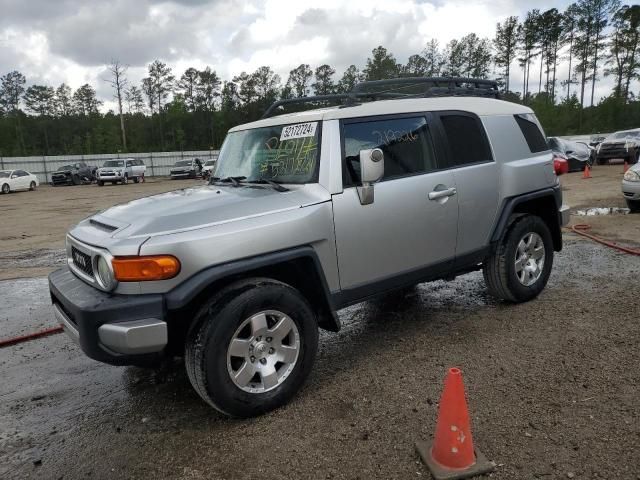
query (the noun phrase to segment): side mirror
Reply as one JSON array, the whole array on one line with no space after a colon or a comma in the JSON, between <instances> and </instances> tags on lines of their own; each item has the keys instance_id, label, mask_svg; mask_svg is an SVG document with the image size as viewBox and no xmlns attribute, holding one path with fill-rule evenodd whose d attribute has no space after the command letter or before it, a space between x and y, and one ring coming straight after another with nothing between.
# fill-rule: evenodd
<instances>
[{"instance_id":1,"label":"side mirror","mask_svg":"<svg viewBox=\"0 0 640 480\"><path fill-rule=\"evenodd\" d=\"M384 155L381 149L378 148L374 149L360 150L360 170L362 186L358 186L357 190L361 205L365 205L373 203L374 199L374 187L372 184L380 180L384 174Z\"/></svg>"},{"instance_id":2,"label":"side mirror","mask_svg":"<svg viewBox=\"0 0 640 480\"><path fill-rule=\"evenodd\" d=\"M567 150L565 153L568 155L572 154L575 152L572 150Z\"/></svg>"}]
</instances>

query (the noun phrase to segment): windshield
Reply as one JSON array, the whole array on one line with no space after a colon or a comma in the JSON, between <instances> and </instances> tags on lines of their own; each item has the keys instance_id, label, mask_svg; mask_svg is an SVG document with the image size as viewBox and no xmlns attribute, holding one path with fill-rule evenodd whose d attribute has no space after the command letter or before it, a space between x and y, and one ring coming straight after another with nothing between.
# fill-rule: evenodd
<instances>
[{"instance_id":1,"label":"windshield","mask_svg":"<svg viewBox=\"0 0 640 480\"><path fill-rule=\"evenodd\" d=\"M62 171L71 170L74 168L73 165L66 165L59 168L58 167L58 171Z\"/></svg>"},{"instance_id":2,"label":"windshield","mask_svg":"<svg viewBox=\"0 0 640 480\"><path fill-rule=\"evenodd\" d=\"M629 131L619 132L615 133L609 137L607 138L612 139L619 139L632 138L636 138L640 137L640 131L636 130L637 131Z\"/></svg>"},{"instance_id":3,"label":"windshield","mask_svg":"<svg viewBox=\"0 0 640 480\"><path fill-rule=\"evenodd\" d=\"M175 166L191 166L191 162L192 163L189 159L188 161L179 161L175 163Z\"/></svg>"},{"instance_id":4,"label":"windshield","mask_svg":"<svg viewBox=\"0 0 640 480\"><path fill-rule=\"evenodd\" d=\"M110 160L104 162L103 167L123 167L124 165L124 161L120 160Z\"/></svg>"},{"instance_id":5,"label":"windshield","mask_svg":"<svg viewBox=\"0 0 640 480\"><path fill-rule=\"evenodd\" d=\"M246 177L246 181L270 180L282 183L300 184L317 182L320 149L318 142L320 131L317 121L299 124L272 126L232 132L227 135L220 152L214 176L222 179L228 177Z\"/></svg>"},{"instance_id":6,"label":"windshield","mask_svg":"<svg viewBox=\"0 0 640 480\"><path fill-rule=\"evenodd\" d=\"M11 171L0 171L0 178L9 178L10 176Z\"/></svg>"}]
</instances>

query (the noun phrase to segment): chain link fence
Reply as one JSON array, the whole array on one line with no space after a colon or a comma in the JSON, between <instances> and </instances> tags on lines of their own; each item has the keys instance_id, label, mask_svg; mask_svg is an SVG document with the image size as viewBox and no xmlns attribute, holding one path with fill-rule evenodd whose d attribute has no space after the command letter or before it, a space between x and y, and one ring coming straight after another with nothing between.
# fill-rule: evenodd
<instances>
[{"instance_id":1,"label":"chain link fence","mask_svg":"<svg viewBox=\"0 0 640 480\"><path fill-rule=\"evenodd\" d=\"M217 159L219 150L204 150L202 151L166 152L127 153L83 155L41 156L19 157L0 157L0 170L24 170L36 175L41 183L49 183L51 179L51 174L63 166L83 162L90 166L99 167L107 160L126 158L142 159L147 167L145 176L149 177L156 176L168 176L171 167L178 161L198 158L204 162Z\"/></svg>"}]
</instances>

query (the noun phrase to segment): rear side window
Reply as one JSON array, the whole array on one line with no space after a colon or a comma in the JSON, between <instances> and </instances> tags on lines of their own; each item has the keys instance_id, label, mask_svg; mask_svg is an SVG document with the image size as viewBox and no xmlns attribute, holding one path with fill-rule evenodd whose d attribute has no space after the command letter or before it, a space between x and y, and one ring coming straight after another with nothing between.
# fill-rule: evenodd
<instances>
[{"instance_id":1,"label":"rear side window","mask_svg":"<svg viewBox=\"0 0 640 480\"><path fill-rule=\"evenodd\" d=\"M436 169L435 156L425 117L419 116L407 118L396 118L368 121L358 121L344 124L344 143L346 174L344 179L346 185L360 184L360 150L379 148L384 152L384 173L383 180L430 172Z\"/></svg>"},{"instance_id":2,"label":"rear side window","mask_svg":"<svg viewBox=\"0 0 640 480\"><path fill-rule=\"evenodd\" d=\"M453 114L444 114L440 117L443 125L449 147L450 155L450 162L452 167L457 167L472 164L492 161L493 159L488 140L479 119L471 115Z\"/></svg>"},{"instance_id":3,"label":"rear side window","mask_svg":"<svg viewBox=\"0 0 640 480\"><path fill-rule=\"evenodd\" d=\"M549 150L549 146L540 128L536 118L533 114L520 114L514 116L524 136L531 153L536 153Z\"/></svg>"}]
</instances>

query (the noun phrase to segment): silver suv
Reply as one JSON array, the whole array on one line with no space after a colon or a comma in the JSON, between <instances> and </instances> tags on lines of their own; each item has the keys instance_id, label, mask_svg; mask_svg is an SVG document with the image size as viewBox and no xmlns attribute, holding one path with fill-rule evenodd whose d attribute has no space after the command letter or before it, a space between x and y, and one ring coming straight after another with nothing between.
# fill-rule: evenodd
<instances>
[{"instance_id":1,"label":"silver suv","mask_svg":"<svg viewBox=\"0 0 640 480\"><path fill-rule=\"evenodd\" d=\"M118 183L127 184L131 179L137 184L142 179L147 168L141 159L127 158L124 159L114 159L105 161L102 167L97 170L96 175L98 186L102 186L107 182L114 184Z\"/></svg>"},{"instance_id":2,"label":"silver suv","mask_svg":"<svg viewBox=\"0 0 640 480\"><path fill-rule=\"evenodd\" d=\"M294 102L342 103L338 106L273 116L229 130L210 184L166 193L125 203L82 221L67 234L68 266L49 275L50 290L57 319L90 358L116 365L144 364L168 355L184 355L188 375L197 393L212 406L228 415L244 417L263 413L285 403L296 393L312 368L318 342L318 328L337 332L341 327L336 311L390 291L430 280L443 279L482 269L489 292L510 303L533 300L544 288L551 272L555 252L562 248L561 226L569 220L544 134L530 108L498 100L494 82L456 79L407 79L425 86L420 95L387 100L391 86L384 86L385 96L358 90L346 95L277 102L267 113Z\"/></svg>"}]
</instances>

